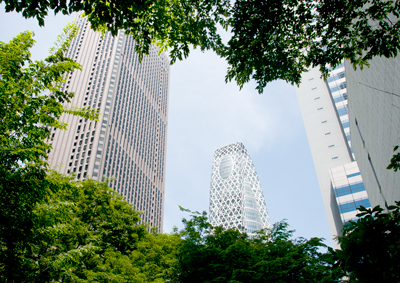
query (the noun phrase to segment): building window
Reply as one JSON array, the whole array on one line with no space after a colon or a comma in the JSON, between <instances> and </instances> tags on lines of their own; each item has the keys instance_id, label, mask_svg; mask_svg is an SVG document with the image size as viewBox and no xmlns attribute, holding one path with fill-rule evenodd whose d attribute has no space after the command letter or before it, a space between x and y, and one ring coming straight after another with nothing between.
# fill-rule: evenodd
<instances>
[{"instance_id":1,"label":"building window","mask_svg":"<svg viewBox=\"0 0 400 283\"><path fill-rule=\"evenodd\" d=\"M361 199L356 199L358 200L351 201L344 203L339 204L339 208L341 212L341 214L353 211L356 211L361 206L363 206L367 208L371 206L368 198L365 198Z\"/></svg>"},{"instance_id":2,"label":"building window","mask_svg":"<svg viewBox=\"0 0 400 283\"><path fill-rule=\"evenodd\" d=\"M360 182L350 183L349 185L345 185L337 187L334 188L334 190L336 197L339 197L352 194L363 191L365 191L365 187L363 182L361 180Z\"/></svg>"},{"instance_id":3,"label":"building window","mask_svg":"<svg viewBox=\"0 0 400 283\"><path fill-rule=\"evenodd\" d=\"M360 172L356 173L347 175L347 178L355 177L356 176L360 176Z\"/></svg>"},{"instance_id":4,"label":"building window","mask_svg":"<svg viewBox=\"0 0 400 283\"><path fill-rule=\"evenodd\" d=\"M342 123L343 128L348 128L349 126L349 120L344 120L346 121L341 121Z\"/></svg>"}]
</instances>

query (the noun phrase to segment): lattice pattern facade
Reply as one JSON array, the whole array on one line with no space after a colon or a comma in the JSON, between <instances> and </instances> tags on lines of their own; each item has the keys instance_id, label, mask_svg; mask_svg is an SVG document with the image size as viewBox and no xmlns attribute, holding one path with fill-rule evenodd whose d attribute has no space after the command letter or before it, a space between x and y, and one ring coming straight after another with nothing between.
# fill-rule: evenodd
<instances>
[{"instance_id":1,"label":"lattice pattern facade","mask_svg":"<svg viewBox=\"0 0 400 283\"><path fill-rule=\"evenodd\" d=\"M212 166L211 186L210 195L210 223L215 226L221 225L226 229L235 227L240 229L244 229L247 233L251 234L261 229L270 227L265 200L255 168L249 154L242 143L237 142L216 150Z\"/></svg>"}]
</instances>

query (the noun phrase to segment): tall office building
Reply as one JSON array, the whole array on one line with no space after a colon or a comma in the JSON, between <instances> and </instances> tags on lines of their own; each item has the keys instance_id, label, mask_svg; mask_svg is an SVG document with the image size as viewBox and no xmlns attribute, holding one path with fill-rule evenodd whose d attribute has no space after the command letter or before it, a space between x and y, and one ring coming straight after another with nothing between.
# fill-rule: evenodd
<instances>
[{"instance_id":1,"label":"tall office building","mask_svg":"<svg viewBox=\"0 0 400 283\"><path fill-rule=\"evenodd\" d=\"M261 229L270 227L265 201L258 177L254 166L249 154L242 143L237 142L220 148L215 151L212 167L210 197L210 223L215 226L222 226L226 229L235 227L240 229L244 229L250 234Z\"/></svg>"},{"instance_id":2,"label":"tall office building","mask_svg":"<svg viewBox=\"0 0 400 283\"><path fill-rule=\"evenodd\" d=\"M163 224L167 127L169 83L169 60L165 54L158 55L156 46L150 46L150 54L140 63L134 50L136 41L120 32L114 37L108 32L104 36L91 30L87 21L81 15L77 15L75 21L79 28L78 34L73 41L66 55L83 65L83 70L68 74L64 89L76 93L69 106L87 107L98 110L101 114L99 123L68 115L64 115L60 121L68 123L68 131L52 130L51 141L53 149L49 155L49 165L62 173L75 172L78 181L88 177L101 180L103 175L117 178L110 182L110 186L121 194L138 210L143 211L142 220L162 230Z\"/></svg>"},{"instance_id":3,"label":"tall office building","mask_svg":"<svg viewBox=\"0 0 400 283\"><path fill-rule=\"evenodd\" d=\"M311 69L302 75L302 83L296 90L308 138L327 217L331 233L333 238L341 234L344 223L356 217L358 206L370 207L370 203L352 148L350 133L346 80L344 64L330 71L330 76L326 81L320 78L321 74L317 68Z\"/></svg>"},{"instance_id":4,"label":"tall office building","mask_svg":"<svg viewBox=\"0 0 400 283\"><path fill-rule=\"evenodd\" d=\"M348 80L350 123L350 127L353 133L352 139L354 152L361 171L372 206L379 205L384 208L395 203L395 201L400 201L400 173L386 169L394 153L393 149L396 145L400 145L400 121L399 117L400 111L400 56L394 58L376 57L369 61L371 67L355 70L350 65L346 70L346 76Z\"/></svg>"}]
</instances>

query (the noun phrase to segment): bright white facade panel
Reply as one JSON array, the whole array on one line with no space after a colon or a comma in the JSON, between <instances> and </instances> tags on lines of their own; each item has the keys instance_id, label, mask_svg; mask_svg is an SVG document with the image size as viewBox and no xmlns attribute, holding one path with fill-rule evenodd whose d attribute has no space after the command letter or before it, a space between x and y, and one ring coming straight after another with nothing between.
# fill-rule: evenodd
<instances>
[{"instance_id":1,"label":"bright white facade panel","mask_svg":"<svg viewBox=\"0 0 400 283\"><path fill-rule=\"evenodd\" d=\"M270 227L265 200L255 168L251 159L247 151L242 143L238 142L221 148L217 149L214 155L212 167L210 197L210 223L215 226L222 226L226 229L235 227L239 229L244 229L247 233L251 234L261 229Z\"/></svg>"},{"instance_id":2,"label":"bright white facade panel","mask_svg":"<svg viewBox=\"0 0 400 283\"><path fill-rule=\"evenodd\" d=\"M330 76L326 81L322 79L318 68L311 69L302 75L302 83L296 90L315 167L332 237L336 248L339 248L335 238L341 234L344 223L354 217L349 218L360 204L369 207L369 201L359 195L360 187L364 188L364 195L366 192L352 150L347 94L347 85L344 64L330 70ZM343 196L342 191L346 191L346 196Z\"/></svg>"},{"instance_id":3,"label":"bright white facade panel","mask_svg":"<svg viewBox=\"0 0 400 283\"><path fill-rule=\"evenodd\" d=\"M369 201L367 192L365 187L356 161L350 163L338 166L330 169L331 182L332 188L334 192L336 197L336 201L338 205L343 224L344 223L355 218L355 216L358 212L358 208L361 206L367 207L367 208L371 206Z\"/></svg>"},{"instance_id":4,"label":"bright white facade panel","mask_svg":"<svg viewBox=\"0 0 400 283\"><path fill-rule=\"evenodd\" d=\"M343 226L335 195L332 190L330 178L329 169L352 161L346 141L343 136L343 132L336 113L336 109L333 103L325 81L320 78L321 74L317 67L302 75L302 82L300 86L296 91L306 131L315 168L331 234L333 239L340 234Z\"/></svg>"}]
</instances>

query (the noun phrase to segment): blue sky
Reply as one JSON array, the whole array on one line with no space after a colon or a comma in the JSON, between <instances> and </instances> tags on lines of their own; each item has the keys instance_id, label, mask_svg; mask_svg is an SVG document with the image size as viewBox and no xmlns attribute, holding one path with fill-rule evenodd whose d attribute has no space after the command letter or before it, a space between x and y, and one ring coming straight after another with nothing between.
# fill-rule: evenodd
<instances>
[{"instance_id":1,"label":"blue sky","mask_svg":"<svg viewBox=\"0 0 400 283\"><path fill-rule=\"evenodd\" d=\"M212 52L203 52L193 49L189 58L171 65L166 177L164 223L164 232L171 232L173 226L182 227L180 220L188 215L179 211L178 205L197 211L208 210L209 192L212 159L215 149L239 141L243 142L253 160L262 186L271 224L286 218L292 229L296 230L295 237L322 237L327 239L325 243L332 246L329 230L307 139L294 87L282 81L277 81L267 85L262 96L257 93L254 82L250 82L241 90L233 83L226 84L224 79L227 67L226 63ZM0 4L0 20L1 26L0 41L8 41L17 34L25 30L34 30L37 43L32 52L34 59L43 59L64 25L74 18L63 16L51 16L46 19L44 28L39 28L36 21L23 19L20 14L4 12L4 5Z\"/></svg>"}]
</instances>

